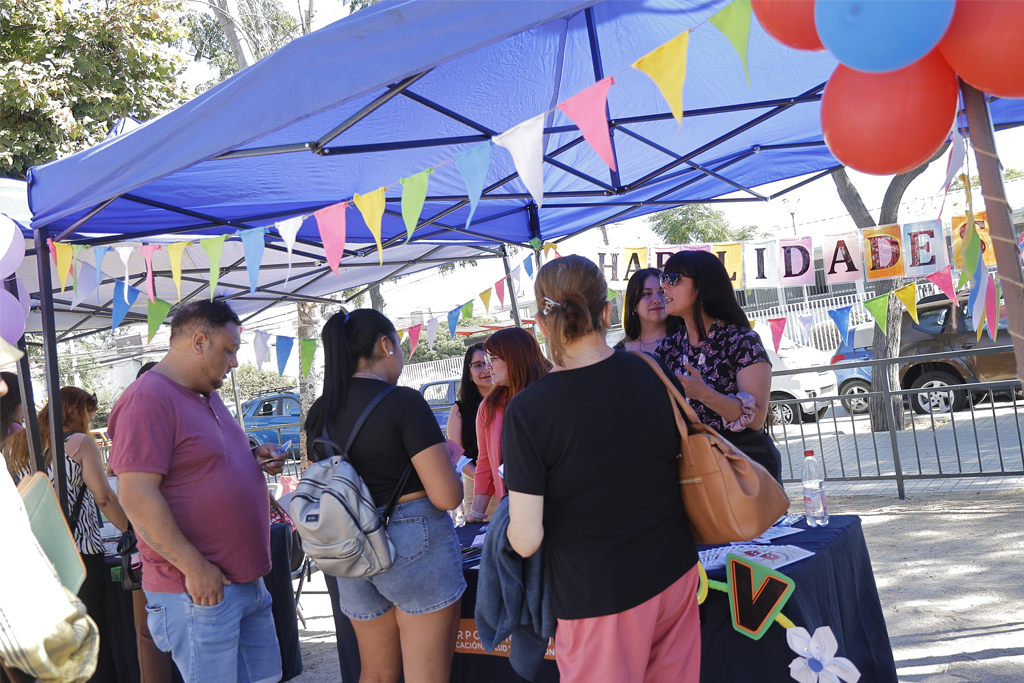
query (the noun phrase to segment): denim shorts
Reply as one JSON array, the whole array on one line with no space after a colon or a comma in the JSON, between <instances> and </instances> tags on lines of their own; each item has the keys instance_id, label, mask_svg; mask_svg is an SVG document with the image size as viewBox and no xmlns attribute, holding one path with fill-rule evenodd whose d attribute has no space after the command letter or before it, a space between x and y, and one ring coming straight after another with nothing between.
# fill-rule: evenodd
<instances>
[{"instance_id":1,"label":"denim shorts","mask_svg":"<svg viewBox=\"0 0 1024 683\"><path fill-rule=\"evenodd\" d=\"M447 513L437 509L426 496L398 504L387 527L388 534L396 549L396 561L389 570L370 578L336 578L341 608L349 618L362 621L374 619L384 615L394 606L408 614L415 615L431 613L455 603L465 591L466 585L461 566L461 550L451 519Z\"/></svg>"}]
</instances>

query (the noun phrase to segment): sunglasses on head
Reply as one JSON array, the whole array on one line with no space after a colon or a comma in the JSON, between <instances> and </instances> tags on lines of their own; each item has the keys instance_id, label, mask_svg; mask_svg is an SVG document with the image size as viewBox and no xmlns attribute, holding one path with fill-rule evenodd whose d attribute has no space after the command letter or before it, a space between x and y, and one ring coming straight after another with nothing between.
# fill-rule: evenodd
<instances>
[{"instance_id":1,"label":"sunglasses on head","mask_svg":"<svg viewBox=\"0 0 1024 683\"><path fill-rule=\"evenodd\" d=\"M664 273L660 275L660 282L662 286L667 284L674 287L678 284L681 278L686 277L682 274L678 273Z\"/></svg>"}]
</instances>

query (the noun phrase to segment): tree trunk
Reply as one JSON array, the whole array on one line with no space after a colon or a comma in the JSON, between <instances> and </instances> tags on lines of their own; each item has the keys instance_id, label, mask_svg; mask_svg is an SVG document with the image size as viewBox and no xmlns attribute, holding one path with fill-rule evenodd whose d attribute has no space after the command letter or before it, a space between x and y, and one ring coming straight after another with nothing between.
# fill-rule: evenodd
<instances>
[{"instance_id":1,"label":"tree trunk","mask_svg":"<svg viewBox=\"0 0 1024 683\"><path fill-rule=\"evenodd\" d=\"M380 291L380 283L376 284L368 290L370 296L372 309L383 314L384 312L385 301Z\"/></svg>"},{"instance_id":2,"label":"tree trunk","mask_svg":"<svg viewBox=\"0 0 1024 683\"><path fill-rule=\"evenodd\" d=\"M241 20L241 15L239 11L237 0L213 0L214 11L220 23L238 65L239 72L255 63L255 59L248 35Z\"/></svg>"},{"instance_id":3,"label":"tree trunk","mask_svg":"<svg viewBox=\"0 0 1024 683\"><path fill-rule=\"evenodd\" d=\"M313 403L322 391L323 377L323 369L315 361L311 367L309 375L303 378L300 367L299 387L300 409L300 422L304 425L306 417ZM300 302L296 304L298 316L298 338L315 339L319 340L322 327L324 309L323 305L309 302ZM300 467L302 472L308 467L307 443L305 430L300 428L300 452L301 456Z\"/></svg>"}]
</instances>

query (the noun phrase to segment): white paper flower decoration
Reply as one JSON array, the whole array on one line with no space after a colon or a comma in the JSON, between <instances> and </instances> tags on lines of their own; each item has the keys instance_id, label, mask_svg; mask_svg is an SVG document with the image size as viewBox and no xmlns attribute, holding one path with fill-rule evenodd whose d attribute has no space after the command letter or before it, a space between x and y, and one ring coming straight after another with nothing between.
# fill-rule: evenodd
<instances>
[{"instance_id":1,"label":"white paper flower decoration","mask_svg":"<svg viewBox=\"0 0 1024 683\"><path fill-rule=\"evenodd\" d=\"M835 656L838 645L829 626L818 627L812 637L803 627L794 627L787 629L787 641L790 647L799 656L790 663L791 677L801 683L839 683L843 681L850 683L857 683L861 674L849 659Z\"/></svg>"}]
</instances>

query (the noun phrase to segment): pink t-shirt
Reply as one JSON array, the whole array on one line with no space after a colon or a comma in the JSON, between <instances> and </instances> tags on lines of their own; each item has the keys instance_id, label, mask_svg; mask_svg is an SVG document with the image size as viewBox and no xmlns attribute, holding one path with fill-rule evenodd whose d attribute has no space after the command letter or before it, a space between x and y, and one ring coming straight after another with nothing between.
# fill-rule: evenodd
<instances>
[{"instance_id":1,"label":"pink t-shirt","mask_svg":"<svg viewBox=\"0 0 1024 683\"><path fill-rule=\"evenodd\" d=\"M216 391L207 397L180 385L156 371L150 371L134 382L117 402L111 414L108 429L113 444L109 464L113 473L148 472L164 474L161 490L182 533L208 561L218 566L231 582L250 582L268 573L271 567L269 531L269 506L266 483L250 449L246 435L224 405ZM143 562L143 588L153 592L186 592L184 575L139 538L138 542Z\"/></svg>"}]
</instances>

